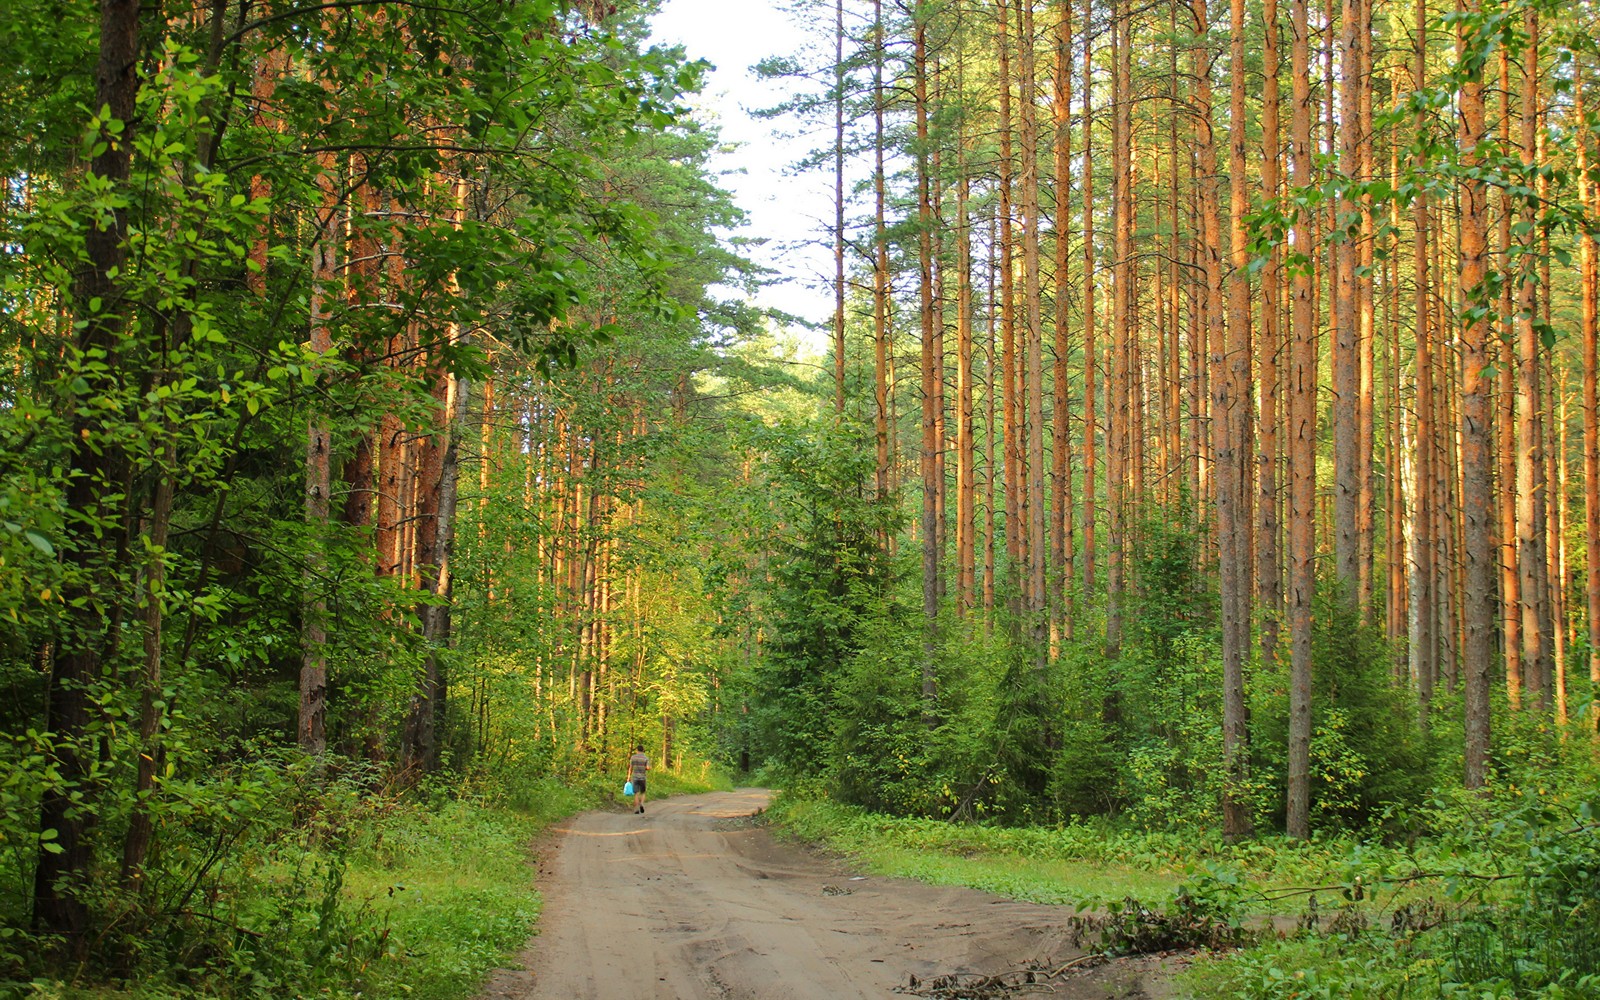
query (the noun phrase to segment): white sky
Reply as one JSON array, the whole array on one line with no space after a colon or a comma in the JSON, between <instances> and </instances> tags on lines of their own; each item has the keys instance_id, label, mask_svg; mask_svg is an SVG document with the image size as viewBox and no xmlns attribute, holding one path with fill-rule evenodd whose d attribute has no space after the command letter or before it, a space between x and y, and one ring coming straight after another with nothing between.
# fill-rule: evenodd
<instances>
[{"instance_id":1,"label":"white sky","mask_svg":"<svg viewBox=\"0 0 1600 1000\"><path fill-rule=\"evenodd\" d=\"M807 43L809 31L771 0L666 0L653 23L656 42L684 45L690 58L704 58L715 66L694 105L701 120L719 126L722 140L733 149L714 158L712 167L748 217L748 226L733 235L766 239L764 246L744 248L744 255L776 271L775 282L757 293L756 302L818 322L828 322L833 310L832 251L826 235L834 212L831 170L796 173L790 166L813 148L832 141L831 123L755 119L748 111L781 103L791 83L759 81L751 68L769 55L793 55ZM801 340L821 346L829 337L827 332L803 334ZM822 128L826 134L794 134L805 128Z\"/></svg>"}]
</instances>

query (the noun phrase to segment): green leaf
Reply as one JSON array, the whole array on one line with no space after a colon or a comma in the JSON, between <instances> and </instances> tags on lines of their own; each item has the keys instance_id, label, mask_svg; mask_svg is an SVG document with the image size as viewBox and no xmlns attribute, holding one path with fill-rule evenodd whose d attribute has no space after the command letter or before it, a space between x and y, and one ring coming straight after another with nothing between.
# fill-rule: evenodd
<instances>
[{"instance_id":1,"label":"green leaf","mask_svg":"<svg viewBox=\"0 0 1600 1000\"><path fill-rule=\"evenodd\" d=\"M23 533L25 538L38 550L45 555L53 557L55 553L52 543L44 536L32 530L28 530Z\"/></svg>"}]
</instances>

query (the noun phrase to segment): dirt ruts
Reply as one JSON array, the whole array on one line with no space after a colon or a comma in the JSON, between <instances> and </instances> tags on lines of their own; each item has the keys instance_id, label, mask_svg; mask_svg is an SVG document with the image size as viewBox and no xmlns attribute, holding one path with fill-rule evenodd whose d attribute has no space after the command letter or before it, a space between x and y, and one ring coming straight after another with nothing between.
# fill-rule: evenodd
<instances>
[{"instance_id":1,"label":"dirt ruts","mask_svg":"<svg viewBox=\"0 0 1600 1000\"><path fill-rule=\"evenodd\" d=\"M485 1000L643 1000L707 998L749 1000L888 998L909 983L955 974L998 975L1036 964L1053 970L1082 954L1068 943L1064 909L1006 900L969 889L936 887L908 880L861 876L813 852L776 842L764 828L740 821L763 809L771 796L763 789L653 800L643 816L618 810L583 813L560 827L540 859L538 884L546 900L537 935L521 958L523 969L497 973L486 989ZM1144 997L1140 971L1130 968L1053 982L1049 995L1070 998Z\"/></svg>"}]
</instances>

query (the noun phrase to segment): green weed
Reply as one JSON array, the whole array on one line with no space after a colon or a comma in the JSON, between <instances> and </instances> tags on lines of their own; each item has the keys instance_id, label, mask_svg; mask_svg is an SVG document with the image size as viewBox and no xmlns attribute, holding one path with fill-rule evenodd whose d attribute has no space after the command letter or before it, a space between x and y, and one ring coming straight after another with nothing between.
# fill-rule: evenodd
<instances>
[{"instance_id":1,"label":"green weed","mask_svg":"<svg viewBox=\"0 0 1600 1000\"><path fill-rule=\"evenodd\" d=\"M1078 904L1086 900L1154 894L1170 898L1181 879L1170 855L1153 864L1128 863L1126 858L1108 858L1080 828L1004 828L954 824L934 820L893 818L830 802L798 800L784 795L770 812L783 829L797 837L855 857L876 874L913 878L933 884L969 886L1013 898L1048 904Z\"/></svg>"}]
</instances>

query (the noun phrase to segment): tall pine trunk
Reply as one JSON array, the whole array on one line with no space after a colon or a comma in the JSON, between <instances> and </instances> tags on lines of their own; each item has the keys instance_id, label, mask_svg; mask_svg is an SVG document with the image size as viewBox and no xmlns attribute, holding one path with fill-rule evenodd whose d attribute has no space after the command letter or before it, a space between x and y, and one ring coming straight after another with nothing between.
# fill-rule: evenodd
<instances>
[{"instance_id":1,"label":"tall pine trunk","mask_svg":"<svg viewBox=\"0 0 1600 1000\"><path fill-rule=\"evenodd\" d=\"M1111 416L1108 440L1107 495L1110 535L1108 562L1105 646L1108 658L1120 657L1123 626L1127 486L1129 375L1127 362L1133 305L1132 216L1132 136L1129 91L1131 8L1129 0L1113 4L1113 244L1114 248L1111 364L1108 407Z\"/></svg>"},{"instance_id":2,"label":"tall pine trunk","mask_svg":"<svg viewBox=\"0 0 1600 1000\"><path fill-rule=\"evenodd\" d=\"M1015 312L1013 188L1014 183L1012 105L1010 8L1005 0L997 0L996 38L999 50L999 159L998 163L1000 304L999 315L1001 362L1002 447L1007 596L1013 615L1021 611L1019 600L1023 582L1021 560L1024 548L1025 527L1022 522L1019 490L1022 460L1019 430L1020 408L1017 389L1018 371L1015 331Z\"/></svg>"},{"instance_id":3,"label":"tall pine trunk","mask_svg":"<svg viewBox=\"0 0 1600 1000\"><path fill-rule=\"evenodd\" d=\"M942 380L942 361L936 349L935 325L941 321L935 314L933 287L932 210L928 156L928 117L927 26L919 6L914 25L915 123L917 139L916 168L918 227L918 295L921 330L921 372L922 574L924 628L921 691L925 722L933 725L936 690L935 671L940 562L939 497L943 487L937 456L942 446L938 433L940 394L937 387Z\"/></svg>"},{"instance_id":4,"label":"tall pine trunk","mask_svg":"<svg viewBox=\"0 0 1600 1000\"><path fill-rule=\"evenodd\" d=\"M973 608L976 589L976 556L974 538L976 528L973 369L973 344L972 235L969 203L971 183L967 170L965 125L958 130L956 156L956 265L957 399L956 403L957 491L956 541L957 563L957 610L964 617ZM964 92L964 60L957 50L957 93Z\"/></svg>"},{"instance_id":5,"label":"tall pine trunk","mask_svg":"<svg viewBox=\"0 0 1600 1000\"><path fill-rule=\"evenodd\" d=\"M1261 407L1258 464L1257 596L1265 612L1261 632L1262 660L1271 663L1276 655L1282 606L1282 583L1278 489L1280 415L1281 285L1280 265L1281 251L1274 245L1261 272L1261 327L1259 369ZM1264 51L1262 188L1265 199L1279 198L1281 178L1280 93L1279 77L1281 61L1277 0L1264 0Z\"/></svg>"},{"instance_id":6,"label":"tall pine trunk","mask_svg":"<svg viewBox=\"0 0 1600 1000\"><path fill-rule=\"evenodd\" d=\"M876 495L882 499L890 492L890 379L888 350L889 266L886 222L885 115L884 61L886 53L882 0L874 0L873 53L874 171L874 282L873 286L874 372L876 467Z\"/></svg>"},{"instance_id":7,"label":"tall pine trunk","mask_svg":"<svg viewBox=\"0 0 1600 1000\"><path fill-rule=\"evenodd\" d=\"M1070 0L1060 0L1056 23L1053 110L1055 133L1055 232L1054 343L1052 431L1051 616L1053 637L1072 634L1071 579L1073 572L1073 526L1069 428L1069 236L1071 225L1069 198L1071 187L1072 5Z\"/></svg>"},{"instance_id":8,"label":"tall pine trunk","mask_svg":"<svg viewBox=\"0 0 1600 1000\"><path fill-rule=\"evenodd\" d=\"M1286 828L1290 837L1309 837L1309 754L1311 730L1312 617L1315 583L1315 465L1317 364L1312 272L1304 259L1292 272L1288 447L1289 490L1289 620L1291 649ZM1291 0L1291 22L1293 185L1305 191L1313 183L1311 128L1315 100L1311 95L1307 0ZM1307 237L1315 223L1310 213L1303 213L1296 221L1293 241L1298 255L1314 244Z\"/></svg>"},{"instance_id":9,"label":"tall pine trunk","mask_svg":"<svg viewBox=\"0 0 1600 1000\"><path fill-rule=\"evenodd\" d=\"M845 134L845 82L846 70L843 50L845 33L844 18L844 0L835 0L834 65L834 190L835 210L833 240L834 262L834 292L833 343L835 371L835 410L842 415L845 409L846 377L845 313L846 296L845 245L847 237L845 226L845 185L844 156Z\"/></svg>"},{"instance_id":10,"label":"tall pine trunk","mask_svg":"<svg viewBox=\"0 0 1600 1000\"><path fill-rule=\"evenodd\" d=\"M1220 581L1223 622L1224 763L1227 774L1223 800L1224 836L1238 838L1250 835L1252 824L1247 798L1249 749L1244 673L1250 654L1251 599L1248 491L1244 474L1250 361L1250 254L1247 232L1246 155L1248 124L1245 96L1244 33L1245 0L1230 0L1230 234L1232 271L1228 284L1227 322L1220 332L1220 355L1212 359L1219 386L1212 396L1217 402L1214 421L1221 426L1217 512L1222 554ZM1201 106L1207 113L1200 126L1209 133L1210 75L1208 70L1200 78ZM1209 193L1208 243L1217 225L1216 185L1214 181L1205 188ZM1212 291L1216 309L1221 313L1222 273L1218 266ZM1207 164L1214 164L1214 142L1208 136L1201 150ZM1197 18L1205 25L1205 0L1198 0ZM1220 237L1210 258L1219 265ZM1218 324L1213 321L1213 338L1218 338Z\"/></svg>"},{"instance_id":11,"label":"tall pine trunk","mask_svg":"<svg viewBox=\"0 0 1600 1000\"><path fill-rule=\"evenodd\" d=\"M1600 350L1600 313L1596 298L1600 288L1597 272L1600 268L1594 237L1586 231L1580 235L1580 280L1583 368L1583 439L1585 546L1590 566L1586 573L1587 627L1591 685L1591 728L1600 733L1600 679L1600 574L1594 567L1600 551L1600 390ZM1578 156L1580 189L1585 197L1585 216L1592 220L1595 214L1595 187L1588 178L1590 133L1585 108L1587 68L1580 60L1577 75L1577 119L1579 123Z\"/></svg>"},{"instance_id":12,"label":"tall pine trunk","mask_svg":"<svg viewBox=\"0 0 1600 1000\"><path fill-rule=\"evenodd\" d=\"M1433 336L1430 306L1430 215L1427 200L1419 198L1414 209L1414 336L1415 340L1417 493L1414 534L1416 582L1412 589L1412 671L1419 704L1419 724L1427 729L1435 681L1438 675L1439 626L1437 499L1435 468L1439 461L1433 379ZM1415 0L1416 28L1412 86L1419 91L1424 85L1428 20L1425 0Z\"/></svg>"},{"instance_id":13,"label":"tall pine trunk","mask_svg":"<svg viewBox=\"0 0 1600 1000\"><path fill-rule=\"evenodd\" d=\"M1028 635L1036 666L1042 670L1047 660L1046 607L1045 469L1043 440L1043 330L1040 249L1039 141L1037 115L1033 0L1019 0L1018 45L1021 207L1023 227L1024 325L1022 402L1025 485L1022 502L1027 540L1025 599Z\"/></svg>"},{"instance_id":14,"label":"tall pine trunk","mask_svg":"<svg viewBox=\"0 0 1600 1000\"><path fill-rule=\"evenodd\" d=\"M305 595L302 607L302 660L299 680L298 741L303 752L320 755L326 748L325 726L327 689L326 646L326 541L329 524L331 484L331 440L328 415L313 410L307 428L304 511L309 531L310 548L305 569ZM315 233L311 252L312 280L310 299L310 350L320 359L333 351L330 326L331 285L337 280L338 196L332 154L322 154L317 183L323 201L316 211Z\"/></svg>"},{"instance_id":15,"label":"tall pine trunk","mask_svg":"<svg viewBox=\"0 0 1600 1000\"><path fill-rule=\"evenodd\" d=\"M1097 386L1096 371L1098 360L1096 333L1095 235L1093 215L1094 182L1092 128L1093 124L1092 95L1092 34L1086 29L1092 19L1092 0L1084 0L1085 35L1082 84L1083 171L1082 216L1084 266L1082 281L1084 354L1083 509L1083 587L1086 597L1095 591L1096 563Z\"/></svg>"},{"instance_id":16,"label":"tall pine trunk","mask_svg":"<svg viewBox=\"0 0 1600 1000\"><path fill-rule=\"evenodd\" d=\"M1490 481L1491 400L1484 369L1489 365L1488 325L1481 313L1472 312L1462 325L1460 442L1463 580L1462 625L1462 664L1465 701L1465 739L1464 784L1469 788L1480 788L1486 783L1489 742L1489 687L1495 642L1495 536ZM1465 301L1477 306L1483 293L1487 212L1485 184L1470 178L1460 185L1460 289ZM1463 164L1469 172L1480 164L1477 148L1486 135L1482 79L1465 80L1460 95L1460 140ZM1465 0L1464 9L1470 14L1477 14L1480 0ZM1458 35L1458 48L1466 43L1463 35Z\"/></svg>"},{"instance_id":17,"label":"tall pine trunk","mask_svg":"<svg viewBox=\"0 0 1600 1000\"><path fill-rule=\"evenodd\" d=\"M1357 598L1359 545L1357 538L1357 510L1359 499L1357 397L1359 391L1357 350L1358 320L1356 296L1357 249L1354 236L1357 206L1347 187L1341 189L1338 204L1340 230L1333 234L1334 308L1331 366L1334 451L1334 528L1335 574L1343 589L1342 597L1353 605ZM1340 51L1340 170L1348 180L1356 177L1359 159L1359 58L1357 54L1361 0L1343 0Z\"/></svg>"},{"instance_id":18,"label":"tall pine trunk","mask_svg":"<svg viewBox=\"0 0 1600 1000\"><path fill-rule=\"evenodd\" d=\"M1520 270L1516 308L1517 376L1516 531L1522 679L1526 692L1543 710L1550 707L1549 691L1544 682L1550 668L1545 623L1540 620L1545 587L1541 578L1546 555L1543 500L1543 442L1539 427L1541 354L1538 334L1534 282L1537 276L1526 262ZM1531 37L1523 75L1520 110L1522 162L1525 170L1534 168L1537 125L1537 20L1530 12L1525 22ZM1524 253L1531 254L1538 250L1532 230L1524 239ZM1535 222L1530 209L1526 222Z\"/></svg>"}]
</instances>

